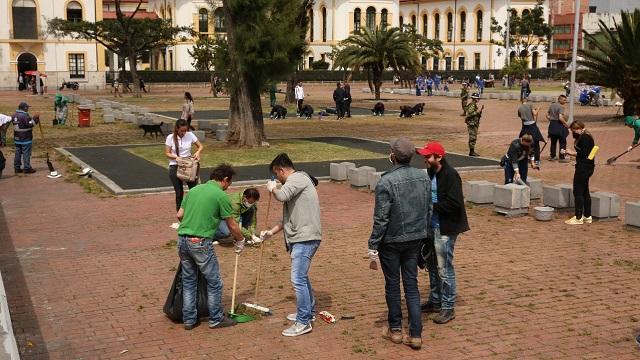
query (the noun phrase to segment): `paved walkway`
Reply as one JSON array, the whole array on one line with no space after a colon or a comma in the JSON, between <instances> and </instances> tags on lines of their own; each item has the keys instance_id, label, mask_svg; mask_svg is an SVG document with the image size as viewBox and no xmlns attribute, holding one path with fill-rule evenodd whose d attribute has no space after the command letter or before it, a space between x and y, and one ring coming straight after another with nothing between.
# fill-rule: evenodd
<instances>
[{"instance_id":1,"label":"paved walkway","mask_svg":"<svg viewBox=\"0 0 640 360\"><path fill-rule=\"evenodd\" d=\"M541 224L530 218L506 219L485 208L468 208L472 231L458 238L456 257L459 297L456 320L446 325L436 325L424 318L424 349L419 353L379 338L386 319L382 272L369 271L365 248L371 225L373 195L342 184L322 183L318 188L322 205L323 242L310 271L320 310L327 310L339 317L345 313L356 314L355 320L346 320L330 325L318 320L312 333L298 338L284 338L279 333L289 324L283 317L294 310L294 299L289 280L289 260L279 235L266 247L260 303L272 308L274 316L222 330L210 330L204 325L188 333L165 318L161 310L178 260L172 241L177 236L168 226L173 220L173 193L141 197L98 199L63 179L51 180L44 176L46 165L36 161L37 175L2 178L0 190L0 269L3 275L22 359L348 359L470 359L549 359L568 358L637 359L640 353L632 338L640 329L639 282L640 232L624 230L618 220L567 229L561 221ZM250 247L241 255L238 301L253 301L253 285L259 251ZM225 285L223 303L229 308L234 254L231 248L217 247ZM282 206L273 201L270 222L278 220ZM264 227L266 201L261 202L259 216L260 228ZM421 295L427 295L427 275L420 274ZM483 174L499 178L500 172Z\"/></svg>"}]
</instances>

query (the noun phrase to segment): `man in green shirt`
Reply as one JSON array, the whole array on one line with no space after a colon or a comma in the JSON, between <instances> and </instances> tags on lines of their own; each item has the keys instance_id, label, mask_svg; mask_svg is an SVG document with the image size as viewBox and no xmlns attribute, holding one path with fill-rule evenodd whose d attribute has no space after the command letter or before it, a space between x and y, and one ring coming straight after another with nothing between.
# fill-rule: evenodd
<instances>
[{"instance_id":1,"label":"man in green shirt","mask_svg":"<svg viewBox=\"0 0 640 360\"><path fill-rule=\"evenodd\" d=\"M627 116L625 119L625 125L633 129L634 131L634 138L631 146L628 147L628 151L632 151L630 150L634 147L633 146L637 145L640 139L640 119L636 118L633 116Z\"/></svg>"},{"instance_id":2,"label":"man in green shirt","mask_svg":"<svg viewBox=\"0 0 640 360\"><path fill-rule=\"evenodd\" d=\"M235 253L240 254L244 246L244 238L233 216L233 210L228 195L224 192L230 185L235 172L229 164L221 164L212 171L210 181L192 188L183 200L176 217L181 221L178 231L178 253L180 257L182 270L183 302L183 320L185 330L190 330L198 326L198 318L196 309L197 287L197 272L200 271L207 281L207 301L209 313L209 328L214 329L236 325L236 320L226 317L221 303L223 286L216 254L213 245L213 237L223 219L235 239Z\"/></svg>"},{"instance_id":3,"label":"man in green shirt","mask_svg":"<svg viewBox=\"0 0 640 360\"><path fill-rule=\"evenodd\" d=\"M241 192L232 193L228 195L231 202L233 217L239 224L243 235L248 244L255 245L260 243L261 239L255 235L255 231L257 222L257 202L260 198L260 192L254 187L250 187ZM213 239L222 241L230 236L231 234L225 222L221 222Z\"/></svg>"}]
</instances>

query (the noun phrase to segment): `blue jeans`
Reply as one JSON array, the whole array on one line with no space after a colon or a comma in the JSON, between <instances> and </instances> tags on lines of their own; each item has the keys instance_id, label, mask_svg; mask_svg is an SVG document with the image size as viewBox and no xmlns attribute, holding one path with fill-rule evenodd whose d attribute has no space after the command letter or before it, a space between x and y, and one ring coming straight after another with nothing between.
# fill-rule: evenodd
<instances>
[{"instance_id":1,"label":"blue jeans","mask_svg":"<svg viewBox=\"0 0 640 360\"><path fill-rule=\"evenodd\" d=\"M505 180L505 184L514 183L514 179L515 171L512 164L510 160L507 160L505 164L504 170ZM523 182L527 183L528 171L528 158L525 158L517 162L518 167L520 176Z\"/></svg>"},{"instance_id":2,"label":"blue jeans","mask_svg":"<svg viewBox=\"0 0 640 360\"><path fill-rule=\"evenodd\" d=\"M383 244L379 249L379 257L382 269L385 279L385 294L388 310L388 320L389 328L394 329L402 329L402 318L400 284L400 277L402 273L402 281L405 295L406 305L409 314L409 332L411 337L421 337L422 329L420 298L417 279L418 269L417 262L421 244L421 240L407 242Z\"/></svg>"},{"instance_id":3,"label":"blue jeans","mask_svg":"<svg viewBox=\"0 0 640 360\"><path fill-rule=\"evenodd\" d=\"M209 312L209 326L215 326L224 319L224 312L221 303L223 283L219 270L219 266L215 252L212 243L212 239L205 239L199 242L194 243L188 238L183 236L179 236L178 243L178 253L181 261L182 269L183 301L183 321L185 325L195 324L197 321L196 301L197 297L197 270L199 269L207 281L207 291L208 297L207 301Z\"/></svg>"},{"instance_id":4,"label":"blue jeans","mask_svg":"<svg viewBox=\"0 0 640 360\"><path fill-rule=\"evenodd\" d=\"M32 151L32 143L26 144L15 144L15 148L14 167L15 170L20 170L23 162L24 166L24 170L32 169L31 168L30 160Z\"/></svg>"},{"instance_id":5,"label":"blue jeans","mask_svg":"<svg viewBox=\"0 0 640 360\"><path fill-rule=\"evenodd\" d=\"M439 229L434 229L434 243L435 255L430 258L429 270L430 290L429 302L436 304L441 304L441 309L452 309L455 307L456 295L456 283L454 267L453 266L454 248L457 235L450 236L442 235Z\"/></svg>"},{"instance_id":6,"label":"blue jeans","mask_svg":"<svg viewBox=\"0 0 640 360\"><path fill-rule=\"evenodd\" d=\"M291 268L291 280L296 296L296 304L297 308L296 319L297 323L306 325L310 322L315 312L315 299L308 274L312 259L320 244L320 240L313 240L290 244Z\"/></svg>"}]
</instances>

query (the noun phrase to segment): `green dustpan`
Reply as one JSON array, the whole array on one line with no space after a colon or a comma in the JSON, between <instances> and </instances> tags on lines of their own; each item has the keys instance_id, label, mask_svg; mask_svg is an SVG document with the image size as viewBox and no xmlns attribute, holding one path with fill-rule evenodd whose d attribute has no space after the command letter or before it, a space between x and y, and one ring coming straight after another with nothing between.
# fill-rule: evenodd
<instances>
[{"instance_id":1,"label":"green dustpan","mask_svg":"<svg viewBox=\"0 0 640 360\"><path fill-rule=\"evenodd\" d=\"M251 316L243 314L236 314L232 312L229 312L229 316L233 319L237 321L239 323L244 323L249 322L254 320L256 319Z\"/></svg>"},{"instance_id":2,"label":"green dustpan","mask_svg":"<svg viewBox=\"0 0 640 360\"><path fill-rule=\"evenodd\" d=\"M244 323L249 322L256 319L251 316L243 314L237 314L232 311L236 311L235 304L236 285L237 275L238 266L239 254L236 254L234 271L234 275L232 295L232 303L230 313L229 311L229 316L234 319L239 323Z\"/></svg>"}]
</instances>

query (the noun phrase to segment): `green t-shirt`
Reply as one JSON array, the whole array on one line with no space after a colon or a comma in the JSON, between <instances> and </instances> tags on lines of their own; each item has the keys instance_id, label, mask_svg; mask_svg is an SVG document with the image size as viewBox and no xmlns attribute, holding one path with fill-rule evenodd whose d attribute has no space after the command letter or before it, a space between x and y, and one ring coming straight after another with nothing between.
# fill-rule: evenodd
<instances>
[{"instance_id":1,"label":"green t-shirt","mask_svg":"<svg viewBox=\"0 0 640 360\"><path fill-rule=\"evenodd\" d=\"M228 196L217 182L212 180L197 186L190 190L184 198L180 207L184 210L183 218L178 229L178 235L188 235L207 238L212 238L218 228L220 221L233 216L233 211L231 203Z\"/></svg>"}]
</instances>

